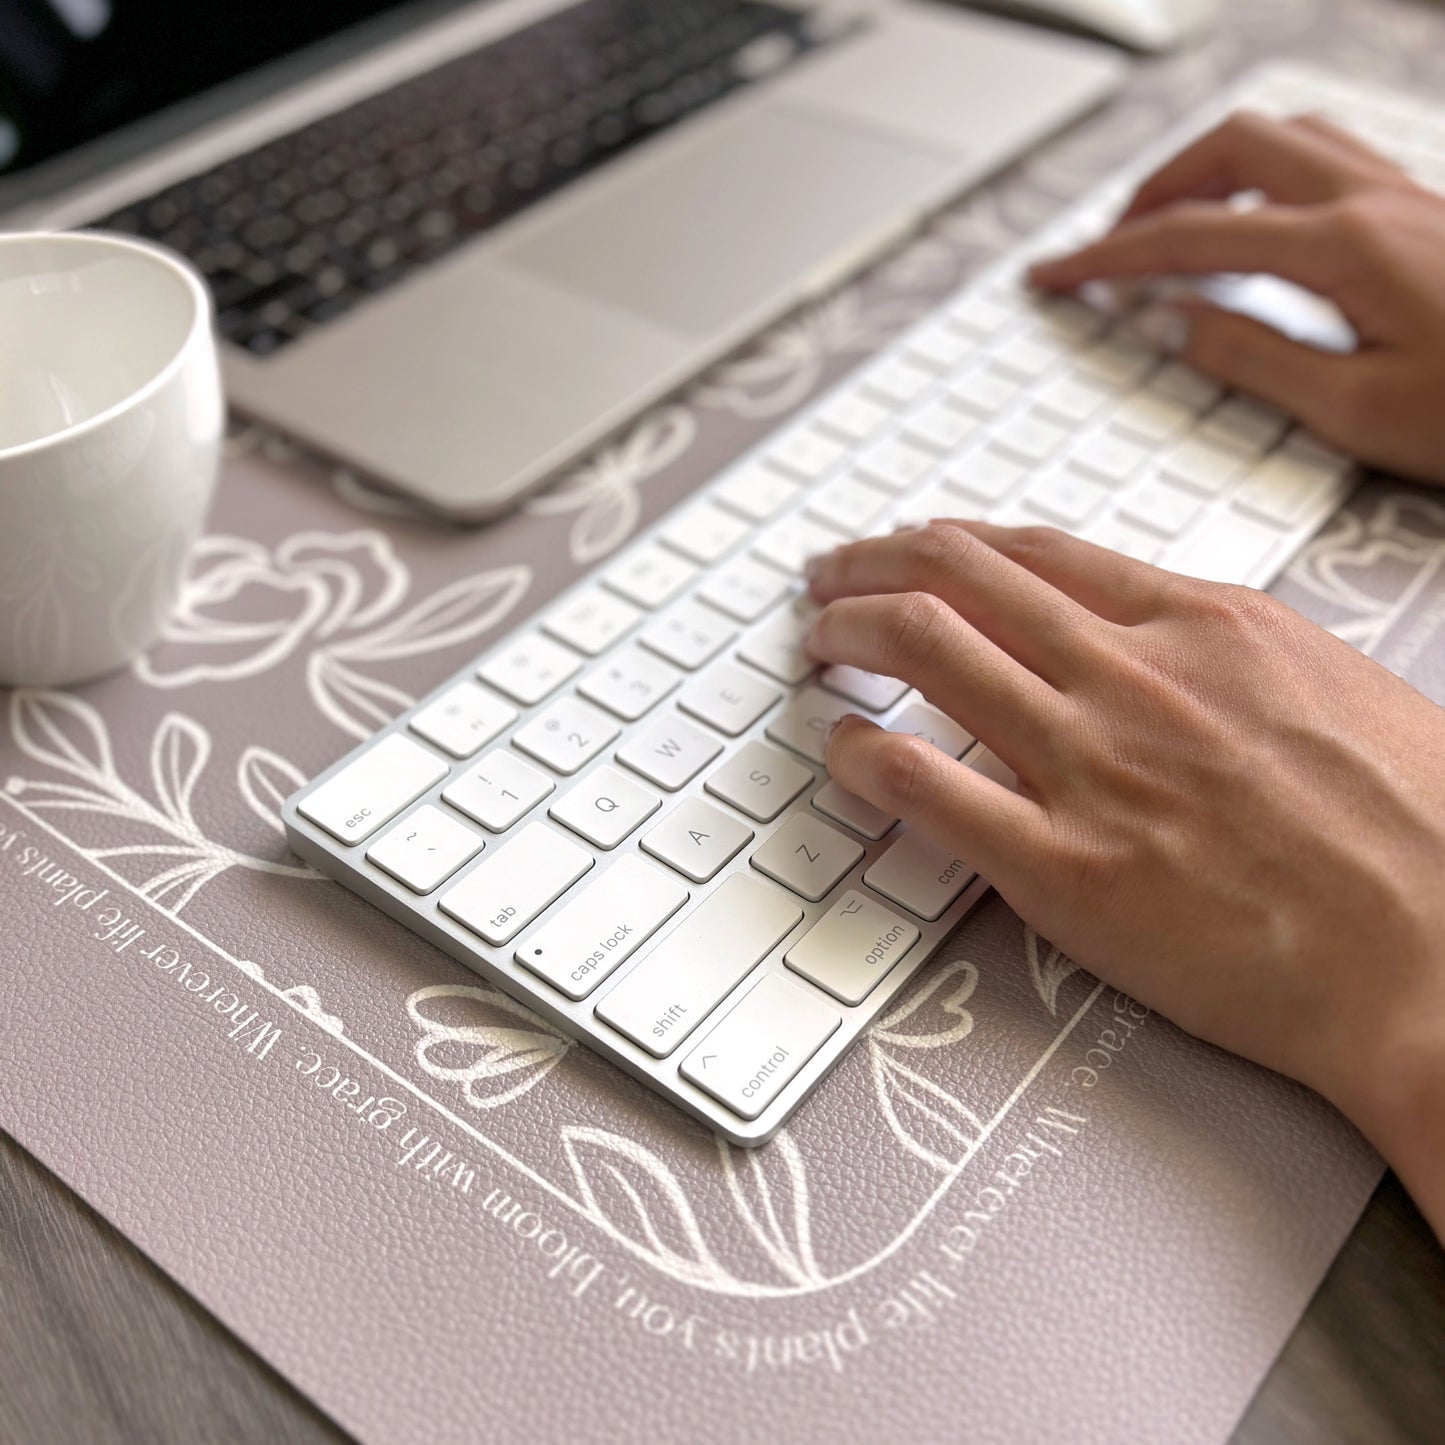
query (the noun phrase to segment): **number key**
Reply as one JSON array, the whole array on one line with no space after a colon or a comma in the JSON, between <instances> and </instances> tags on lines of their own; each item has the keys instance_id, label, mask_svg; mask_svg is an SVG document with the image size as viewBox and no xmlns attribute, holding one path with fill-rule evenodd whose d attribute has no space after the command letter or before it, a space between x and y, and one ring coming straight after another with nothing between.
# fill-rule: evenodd
<instances>
[{"instance_id":1,"label":"number key","mask_svg":"<svg viewBox=\"0 0 1445 1445\"><path fill-rule=\"evenodd\" d=\"M515 746L564 775L571 775L619 736L620 730L614 721L602 711L574 697L566 697L559 700L521 728L512 738Z\"/></svg>"}]
</instances>

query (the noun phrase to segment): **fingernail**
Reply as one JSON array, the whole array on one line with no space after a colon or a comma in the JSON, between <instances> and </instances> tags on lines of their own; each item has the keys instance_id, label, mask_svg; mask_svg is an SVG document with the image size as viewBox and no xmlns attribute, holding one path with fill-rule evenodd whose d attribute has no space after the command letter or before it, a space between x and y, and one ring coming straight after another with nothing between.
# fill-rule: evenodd
<instances>
[{"instance_id":1,"label":"fingernail","mask_svg":"<svg viewBox=\"0 0 1445 1445\"><path fill-rule=\"evenodd\" d=\"M1188 344L1191 320L1183 310L1167 303L1157 302L1149 305L1134 318L1131 324L1133 330L1145 340L1163 352L1174 354L1182 352Z\"/></svg>"}]
</instances>

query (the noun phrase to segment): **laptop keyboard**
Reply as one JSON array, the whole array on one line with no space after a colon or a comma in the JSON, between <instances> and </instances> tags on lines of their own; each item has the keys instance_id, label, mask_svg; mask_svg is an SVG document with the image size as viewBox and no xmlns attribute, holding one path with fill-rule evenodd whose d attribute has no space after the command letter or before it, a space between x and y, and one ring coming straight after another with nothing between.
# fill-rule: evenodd
<instances>
[{"instance_id":1,"label":"laptop keyboard","mask_svg":"<svg viewBox=\"0 0 1445 1445\"><path fill-rule=\"evenodd\" d=\"M765 74L770 75L820 43L804 10L745 0L586 0L100 219L95 225L160 241L192 259L213 289L221 335L258 357L269 355L614 157Z\"/></svg>"},{"instance_id":2,"label":"laptop keyboard","mask_svg":"<svg viewBox=\"0 0 1445 1445\"><path fill-rule=\"evenodd\" d=\"M1020 282L1026 261L1097 235L1149 167L1239 103L1279 113L1322 109L1445 189L1445 120L1437 109L1277 66L1246 82L954 297L593 574L287 802L288 836L304 857L735 1141L765 1141L912 977L986 888L963 857L841 789L822 766L830 724L848 710L919 736L1005 784L1012 779L989 751L905 684L845 667L817 668L802 649L812 613L800 579L806 558L848 539L945 514L1056 526L1187 574L1264 586L1347 496L1358 475L1351 461L1266 407L1138 344L1127 323L1071 299L1038 300Z\"/></svg>"}]
</instances>

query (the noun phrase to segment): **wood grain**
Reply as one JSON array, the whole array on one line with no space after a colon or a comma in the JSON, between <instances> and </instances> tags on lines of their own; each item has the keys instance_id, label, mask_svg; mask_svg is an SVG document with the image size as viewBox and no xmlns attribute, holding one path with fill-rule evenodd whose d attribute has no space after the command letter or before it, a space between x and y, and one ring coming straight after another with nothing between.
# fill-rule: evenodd
<instances>
[{"instance_id":1,"label":"wood grain","mask_svg":"<svg viewBox=\"0 0 1445 1445\"><path fill-rule=\"evenodd\" d=\"M346 1436L12 1140L0 1133L0 1445L341 1445ZM1232 1445L1435 1445L1445 1431L1445 1256L1396 1180L1387 1176L1237 1431Z\"/></svg>"}]
</instances>

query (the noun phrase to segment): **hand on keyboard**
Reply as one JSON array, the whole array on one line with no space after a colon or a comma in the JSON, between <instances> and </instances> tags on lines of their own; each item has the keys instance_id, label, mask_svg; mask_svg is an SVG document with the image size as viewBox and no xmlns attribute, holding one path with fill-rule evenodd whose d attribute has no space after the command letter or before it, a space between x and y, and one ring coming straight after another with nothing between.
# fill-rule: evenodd
<instances>
[{"instance_id":1,"label":"hand on keyboard","mask_svg":"<svg viewBox=\"0 0 1445 1445\"><path fill-rule=\"evenodd\" d=\"M1069 291L1088 281L1215 273L1261 273L1282 277L1335 302L1360 338L1358 350L1343 356L1287 338L1269 326L1195 298L1153 303L1137 323L1153 338L1213 377L1279 405L1335 444L1368 462L1423 480L1445 484L1445 219L1445 198L1415 184L1404 171L1341 130L1309 115L1281 122L1242 111L1181 153L1142 185L1115 230L1082 251L1034 266L1031 278L1048 291ZM1268 200L1254 208L1231 207L1229 198L1246 191L1262 192Z\"/></svg>"},{"instance_id":2,"label":"hand on keyboard","mask_svg":"<svg viewBox=\"0 0 1445 1445\"><path fill-rule=\"evenodd\" d=\"M823 605L808 642L816 657L909 681L1018 774L1016 794L915 737L848 716L831 733L826 760L834 780L878 809L921 827L985 875L1022 917L1081 964L1197 1034L1312 1085L1343 1109L1393 1162L1445 1236L1445 711L1392 674L1265 594L1181 577L1050 530L941 522L844 546L811 566L811 593Z\"/></svg>"}]
</instances>

